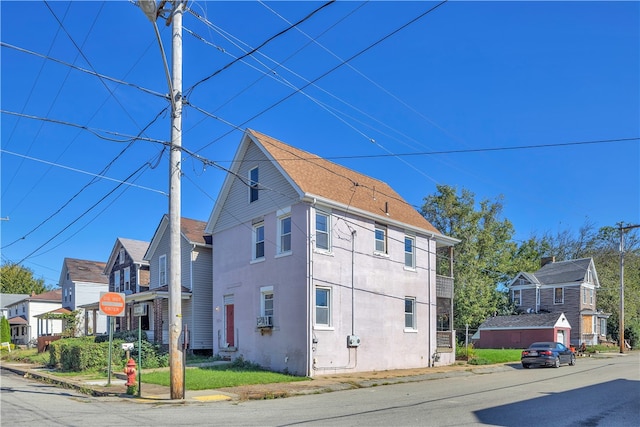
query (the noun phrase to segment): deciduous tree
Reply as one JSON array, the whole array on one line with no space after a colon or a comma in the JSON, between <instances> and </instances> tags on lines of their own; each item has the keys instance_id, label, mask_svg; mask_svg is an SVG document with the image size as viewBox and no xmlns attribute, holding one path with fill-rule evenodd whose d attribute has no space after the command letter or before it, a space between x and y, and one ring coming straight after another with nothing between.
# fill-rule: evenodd
<instances>
[{"instance_id":1,"label":"deciduous tree","mask_svg":"<svg viewBox=\"0 0 640 427\"><path fill-rule=\"evenodd\" d=\"M0 268L0 293L29 294L33 293L38 294L46 291L47 289L43 279L37 279L33 277L33 272L29 269L20 265L12 263L4 263Z\"/></svg>"}]
</instances>

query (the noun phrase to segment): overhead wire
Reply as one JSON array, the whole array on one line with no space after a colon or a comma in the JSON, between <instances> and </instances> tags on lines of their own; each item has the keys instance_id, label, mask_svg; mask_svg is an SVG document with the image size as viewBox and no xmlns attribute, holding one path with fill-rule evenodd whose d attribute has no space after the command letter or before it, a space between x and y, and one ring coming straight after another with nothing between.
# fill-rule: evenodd
<instances>
[{"instance_id":1,"label":"overhead wire","mask_svg":"<svg viewBox=\"0 0 640 427\"><path fill-rule=\"evenodd\" d=\"M277 33L267 39L255 48L227 64L206 77L200 80L191 86L184 92L188 98L195 88L227 69L239 61L251 55L275 39L290 31L296 26L306 21L326 7L334 3L336 0L329 0L292 25ZM193 10L189 9L190 13L197 15Z\"/></svg>"}]
</instances>

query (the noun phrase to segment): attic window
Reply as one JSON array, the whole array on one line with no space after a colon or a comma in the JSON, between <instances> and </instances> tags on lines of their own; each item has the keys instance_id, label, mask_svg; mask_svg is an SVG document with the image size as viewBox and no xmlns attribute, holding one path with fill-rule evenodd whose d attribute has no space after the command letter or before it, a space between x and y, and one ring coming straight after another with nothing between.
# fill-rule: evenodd
<instances>
[{"instance_id":1,"label":"attic window","mask_svg":"<svg viewBox=\"0 0 640 427\"><path fill-rule=\"evenodd\" d=\"M125 260L125 251L122 247L119 252L119 264L123 264Z\"/></svg>"},{"instance_id":2,"label":"attic window","mask_svg":"<svg viewBox=\"0 0 640 427\"><path fill-rule=\"evenodd\" d=\"M259 170L257 166L249 171L249 199L250 203L258 200L259 196L259 191L258 187L259 183Z\"/></svg>"}]
</instances>

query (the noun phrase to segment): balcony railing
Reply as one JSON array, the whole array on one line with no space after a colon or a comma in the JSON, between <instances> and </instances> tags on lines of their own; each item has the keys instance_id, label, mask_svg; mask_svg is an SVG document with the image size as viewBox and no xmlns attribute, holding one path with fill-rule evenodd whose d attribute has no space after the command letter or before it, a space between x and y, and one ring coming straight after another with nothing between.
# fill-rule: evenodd
<instances>
[{"instance_id":1,"label":"balcony railing","mask_svg":"<svg viewBox=\"0 0 640 427\"><path fill-rule=\"evenodd\" d=\"M436 275L436 296L440 298L446 298L453 299L453 294L454 280L452 277L448 277L439 275Z\"/></svg>"},{"instance_id":2,"label":"balcony railing","mask_svg":"<svg viewBox=\"0 0 640 427\"><path fill-rule=\"evenodd\" d=\"M454 348L453 343L453 339L455 335L453 331L437 331L436 336L436 343L438 348L443 349L450 349Z\"/></svg>"}]
</instances>

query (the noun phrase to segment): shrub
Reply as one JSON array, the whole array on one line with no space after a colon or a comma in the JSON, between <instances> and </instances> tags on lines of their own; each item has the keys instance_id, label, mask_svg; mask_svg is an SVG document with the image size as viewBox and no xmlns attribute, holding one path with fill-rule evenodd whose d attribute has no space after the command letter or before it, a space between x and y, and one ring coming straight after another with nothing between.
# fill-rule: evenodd
<instances>
[{"instance_id":1,"label":"shrub","mask_svg":"<svg viewBox=\"0 0 640 427\"><path fill-rule=\"evenodd\" d=\"M108 366L109 342L102 340L96 340L92 337L62 339L52 343L49 350L50 360L50 365L64 371L73 371L77 372L104 369ZM141 350L142 368L152 368L169 366L168 354L163 353L159 347L143 339ZM112 366L123 367L126 363L126 354L121 345L126 342L121 339L114 339L112 345ZM138 349L137 343L130 355L137 363Z\"/></svg>"},{"instance_id":2,"label":"shrub","mask_svg":"<svg viewBox=\"0 0 640 427\"><path fill-rule=\"evenodd\" d=\"M134 330L113 332L113 340L120 340L124 342L129 342L138 343L138 329ZM95 343L105 342L109 342L109 337L108 333L103 335L99 335L95 337ZM145 331L141 331L142 341L147 341L147 335Z\"/></svg>"},{"instance_id":3,"label":"shrub","mask_svg":"<svg viewBox=\"0 0 640 427\"><path fill-rule=\"evenodd\" d=\"M476 357L475 349L472 343L468 343L468 347L465 347L464 343L459 343L456 347L456 360L470 360Z\"/></svg>"},{"instance_id":4,"label":"shrub","mask_svg":"<svg viewBox=\"0 0 640 427\"><path fill-rule=\"evenodd\" d=\"M0 320L0 342L11 342L11 336L10 325L7 318L3 316L2 316Z\"/></svg>"}]
</instances>

